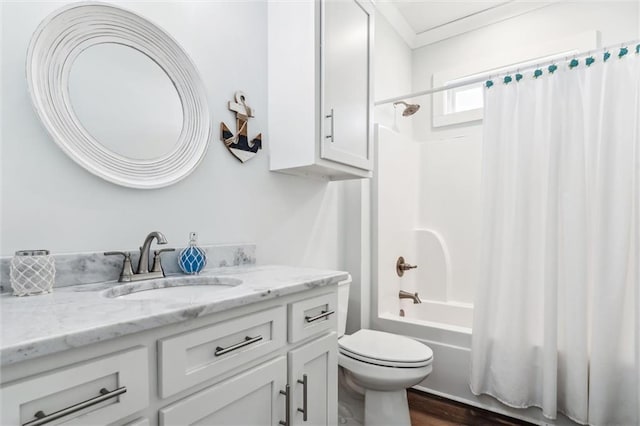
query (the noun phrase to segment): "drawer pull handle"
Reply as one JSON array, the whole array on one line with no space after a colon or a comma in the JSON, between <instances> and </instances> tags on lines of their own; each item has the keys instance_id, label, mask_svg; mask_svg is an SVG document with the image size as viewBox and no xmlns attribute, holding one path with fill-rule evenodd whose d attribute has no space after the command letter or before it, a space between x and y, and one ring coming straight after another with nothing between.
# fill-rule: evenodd
<instances>
[{"instance_id":1,"label":"drawer pull handle","mask_svg":"<svg viewBox=\"0 0 640 426\"><path fill-rule=\"evenodd\" d=\"M304 374L302 380L297 380L297 382L303 385L303 409L299 408L296 410L302 413L303 413L303 421L307 422L308 418L308 395L307 391L308 379L306 374Z\"/></svg>"},{"instance_id":2,"label":"drawer pull handle","mask_svg":"<svg viewBox=\"0 0 640 426\"><path fill-rule=\"evenodd\" d=\"M334 309L330 311L322 311L321 314L312 317L308 316L305 316L305 318L306 322L310 323L329 316L335 313Z\"/></svg>"},{"instance_id":3,"label":"drawer pull handle","mask_svg":"<svg viewBox=\"0 0 640 426\"><path fill-rule=\"evenodd\" d=\"M37 412L34 416L36 419L23 424L23 426L36 426L45 424L53 421L99 403L118 396L127 392L127 388L123 386L112 391L109 391L105 388L100 389L100 395L62 409L47 415L41 410Z\"/></svg>"},{"instance_id":4,"label":"drawer pull handle","mask_svg":"<svg viewBox=\"0 0 640 426\"><path fill-rule=\"evenodd\" d=\"M280 393L281 394L285 396L285 421L279 421L279 424L283 426L290 426L290 414L291 396L290 385L287 384L284 391L281 390Z\"/></svg>"},{"instance_id":5,"label":"drawer pull handle","mask_svg":"<svg viewBox=\"0 0 640 426\"><path fill-rule=\"evenodd\" d=\"M251 344L262 340L264 338L260 335L253 337L246 336L244 341L225 348L218 346L214 354L216 356L220 356L238 349Z\"/></svg>"}]
</instances>

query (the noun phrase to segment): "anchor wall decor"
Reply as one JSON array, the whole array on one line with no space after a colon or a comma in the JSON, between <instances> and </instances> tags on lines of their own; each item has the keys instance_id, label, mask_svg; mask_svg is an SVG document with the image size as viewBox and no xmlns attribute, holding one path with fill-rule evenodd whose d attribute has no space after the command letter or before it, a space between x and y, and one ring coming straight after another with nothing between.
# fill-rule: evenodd
<instances>
[{"instance_id":1,"label":"anchor wall decor","mask_svg":"<svg viewBox=\"0 0 640 426\"><path fill-rule=\"evenodd\" d=\"M221 139L231 154L243 163L253 158L262 147L261 133L249 142L248 137L248 119L254 117L252 109L247 104L247 96L241 91L235 92L235 102L229 100L228 109L236 113L237 133L234 135L225 123L221 121Z\"/></svg>"}]
</instances>

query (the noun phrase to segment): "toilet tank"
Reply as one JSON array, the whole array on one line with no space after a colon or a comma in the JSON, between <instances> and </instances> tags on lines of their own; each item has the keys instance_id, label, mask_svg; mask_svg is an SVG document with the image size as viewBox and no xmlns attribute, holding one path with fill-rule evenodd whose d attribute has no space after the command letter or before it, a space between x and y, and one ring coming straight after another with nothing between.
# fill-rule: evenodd
<instances>
[{"instance_id":1,"label":"toilet tank","mask_svg":"<svg viewBox=\"0 0 640 426\"><path fill-rule=\"evenodd\" d=\"M346 280L339 283L338 284L338 338L342 337L345 333L346 328L347 316L349 297L349 292L351 281L351 276Z\"/></svg>"}]
</instances>

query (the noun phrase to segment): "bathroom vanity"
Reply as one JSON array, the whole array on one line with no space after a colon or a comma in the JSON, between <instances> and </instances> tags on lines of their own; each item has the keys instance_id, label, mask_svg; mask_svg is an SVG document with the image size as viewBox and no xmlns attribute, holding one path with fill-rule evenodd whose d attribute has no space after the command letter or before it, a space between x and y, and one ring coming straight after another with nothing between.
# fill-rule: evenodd
<instances>
[{"instance_id":1,"label":"bathroom vanity","mask_svg":"<svg viewBox=\"0 0 640 426\"><path fill-rule=\"evenodd\" d=\"M17 298L5 293L0 299L2 311L1 376L1 425L71 424L86 425L110 424L123 425L251 424L275 425L337 424L337 283L349 278L348 273L276 266L241 266L213 269L189 283L187 275L129 284L105 283L64 287L46 295Z\"/></svg>"}]
</instances>

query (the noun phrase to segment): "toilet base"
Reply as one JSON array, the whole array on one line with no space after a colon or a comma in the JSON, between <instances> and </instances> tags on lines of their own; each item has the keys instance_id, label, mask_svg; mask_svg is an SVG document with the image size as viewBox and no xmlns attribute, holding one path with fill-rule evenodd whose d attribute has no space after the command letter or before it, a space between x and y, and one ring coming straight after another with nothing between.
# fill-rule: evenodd
<instances>
[{"instance_id":1,"label":"toilet base","mask_svg":"<svg viewBox=\"0 0 640 426\"><path fill-rule=\"evenodd\" d=\"M392 391L387 391L365 390L365 414L364 418L366 426L387 426L391 425L398 426L411 426L407 395L406 389Z\"/></svg>"}]
</instances>

